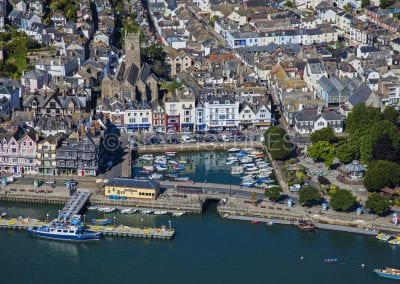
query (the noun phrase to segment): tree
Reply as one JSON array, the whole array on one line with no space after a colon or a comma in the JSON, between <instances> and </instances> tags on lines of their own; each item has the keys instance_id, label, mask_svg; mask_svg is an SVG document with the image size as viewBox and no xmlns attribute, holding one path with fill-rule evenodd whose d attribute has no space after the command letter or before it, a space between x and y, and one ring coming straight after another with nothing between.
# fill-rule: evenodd
<instances>
[{"instance_id":1,"label":"tree","mask_svg":"<svg viewBox=\"0 0 400 284\"><path fill-rule=\"evenodd\" d=\"M331 166L333 162L333 160L335 156L335 149L333 145L332 145L327 141L320 141L309 147L308 151L307 149L307 154L312 158L317 161L323 161L326 166Z\"/></svg>"},{"instance_id":2,"label":"tree","mask_svg":"<svg viewBox=\"0 0 400 284\"><path fill-rule=\"evenodd\" d=\"M385 134L379 138L375 143L373 146L372 153L372 159L375 160L386 160L391 161L396 163L400 163L400 152L399 150L394 148L392 140L390 136L386 134Z\"/></svg>"},{"instance_id":3,"label":"tree","mask_svg":"<svg viewBox=\"0 0 400 284\"><path fill-rule=\"evenodd\" d=\"M385 187L390 187L400 182L400 165L389 161L378 160L370 163L364 179L364 185L368 191L377 191Z\"/></svg>"},{"instance_id":4,"label":"tree","mask_svg":"<svg viewBox=\"0 0 400 284\"><path fill-rule=\"evenodd\" d=\"M267 148L273 159L284 160L289 159L294 149L294 145L290 142L286 133L284 129L277 127L272 126L267 130L265 131L264 136L264 142Z\"/></svg>"},{"instance_id":5,"label":"tree","mask_svg":"<svg viewBox=\"0 0 400 284\"><path fill-rule=\"evenodd\" d=\"M390 211L390 202L388 198L382 196L378 193L373 193L371 194L370 194L366 202L366 203L365 207L369 209L375 213L379 215L382 215Z\"/></svg>"},{"instance_id":6,"label":"tree","mask_svg":"<svg viewBox=\"0 0 400 284\"><path fill-rule=\"evenodd\" d=\"M388 108L387 106L383 112L384 119L385 119L393 123L393 124L397 124L399 118L399 114L397 110L394 107L390 106Z\"/></svg>"},{"instance_id":7,"label":"tree","mask_svg":"<svg viewBox=\"0 0 400 284\"><path fill-rule=\"evenodd\" d=\"M294 8L294 3L292 1L288 0L286 0L285 5L285 7L292 8Z\"/></svg>"},{"instance_id":8,"label":"tree","mask_svg":"<svg viewBox=\"0 0 400 284\"><path fill-rule=\"evenodd\" d=\"M274 202L278 201L281 197L280 192L281 194L282 190L280 187L273 187L266 189L265 194L265 196L270 200Z\"/></svg>"},{"instance_id":9,"label":"tree","mask_svg":"<svg viewBox=\"0 0 400 284\"><path fill-rule=\"evenodd\" d=\"M325 127L312 133L310 137L312 143L316 143L320 141L326 141L331 143L335 143L337 140L337 139L331 127Z\"/></svg>"},{"instance_id":10,"label":"tree","mask_svg":"<svg viewBox=\"0 0 400 284\"><path fill-rule=\"evenodd\" d=\"M305 206L310 207L320 202L321 201L321 197L319 191L313 187L309 186L306 186L299 190L299 201L302 206Z\"/></svg>"},{"instance_id":11,"label":"tree","mask_svg":"<svg viewBox=\"0 0 400 284\"><path fill-rule=\"evenodd\" d=\"M370 0L362 0L361 3L361 8L364 8L370 5Z\"/></svg>"},{"instance_id":12,"label":"tree","mask_svg":"<svg viewBox=\"0 0 400 284\"><path fill-rule=\"evenodd\" d=\"M152 44L148 46L141 49L141 55L142 55L144 60L147 61L154 62L152 61L157 60L164 61L165 57L165 53L161 44L156 43L152 43Z\"/></svg>"},{"instance_id":13,"label":"tree","mask_svg":"<svg viewBox=\"0 0 400 284\"><path fill-rule=\"evenodd\" d=\"M382 9L385 9L391 5L391 0L380 0L380 5L378 6Z\"/></svg>"},{"instance_id":14,"label":"tree","mask_svg":"<svg viewBox=\"0 0 400 284\"><path fill-rule=\"evenodd\" d=\"M285 130L282 128L274 126L272 126L264 132L264 143L267 148L270 148L271 145L276 142L283 140L286 134Z\"/></svg>"},{"instance_id":15,"label":"tree","mask_svg":"<svg viewBox=\"0 0 400 284\"><path fill-rule=\"evenodd\" d=\"M345 143L337 148L336 151L336 156L340 161L342 163L347 164L349 163L358 157L358 152L354 144L352 143Z\"/></svg>"},{"instance_id":16,"label":"tree","mask_svg":"<svg viewBox=\"0 0 400 284\"><path fill-rule=\"evenodd\" d=\"M366 129L378 121L383 120L383 116L379 108L370 107L363 104L357 104L352 110L349 114L346 123L346 128L349 133L353 133L358 130L364 130Z\"/></svg>"},{"instance_id":17,"label":"tree","mask_svg":"<svg viewBox=\"0 0 400 284\"><path fill-rule=\"evenodd\" d=\"M353 9L349 4L347 4L343 6L343 10L348 13L350 13L354 10Z\"/></svg>"},{"instance_id":18,"label":"tree","mask_svg":"<svg viewBox=\"0 0 400 284\"><path fill-rule=\"evenodd\" d=\"M283 141L278 141L274 143L273 143L270 148L268 148L269 153L270 153L272 158L276 160L284 160L289 159L293 150L293 144L289 143L291 142Z\"/></svg>"},{"instance_id":19,"label":"tree","mask_svg":"<svg viewBox=\"0 0 400 284\"><path fill-rule=\"evenodd\" d=\"M338 211L342 211L346 212L351 210L355 206L356 202L356 198L349 190L343 189L338 189L332 196L330 203L331 206L334 210Z\"/></svg>"},{"instance_id":20,"label":"tree","mask_svg":"<svg viewBox=\"0 0 400 284\"><path fill-rule=\"evenodd\" d=\"M161 82L160 90L165 90L169 92L170 93L174 94L176 90L177 90L183 87L182 83L177 81L178 80L175 80L171 82L167 82L165 81Z\"/></svg>"}]
</instances>

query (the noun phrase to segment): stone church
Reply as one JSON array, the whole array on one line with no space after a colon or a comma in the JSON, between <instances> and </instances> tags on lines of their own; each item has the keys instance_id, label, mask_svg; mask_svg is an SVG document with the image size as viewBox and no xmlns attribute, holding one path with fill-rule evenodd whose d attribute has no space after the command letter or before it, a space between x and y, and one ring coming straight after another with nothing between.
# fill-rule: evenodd
<instances>
[{"instance_id":1,"label":"stone church","mask_svg":"<svg viewBox=\"0 0 400 284\"><path fill-rule=\"evenodd\" d=\"M119 100L127 102L153 102L158 100L158 92L159 88L158 83L158 79L156 75L152 73L151 68L147 63L141 64L140 42L139 33L127 33L125 36L125 57L117 68L115 74L106 74L102 80L102 97L117 97Z\"/></svg>"}]
</instances>

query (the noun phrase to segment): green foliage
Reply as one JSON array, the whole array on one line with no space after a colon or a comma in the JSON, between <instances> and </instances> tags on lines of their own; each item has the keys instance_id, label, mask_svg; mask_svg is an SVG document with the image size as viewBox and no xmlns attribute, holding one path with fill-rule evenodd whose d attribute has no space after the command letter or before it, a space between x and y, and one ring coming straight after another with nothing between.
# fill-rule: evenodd
<instances>
[{"instance_id":1,"label":"green foliage","mask_svg":"<svg viewBox=\"0 0 400 284\"><path fill-rule=\"evenodd\" d=\"M380 5L378 6L382 9L385 9L389 7L390 5L391 7L392 1L390 0L380 0Z\"/></svg>"},{"instance_id":2,"label":"green foliage","mask_svg":"<svg viewBox=\"0 0 400 284\"><path fill-rule=\"evenodd\" d=\"M356 198L349 190L343 189L337 189L336 192L331 195L332 197L330 203L331 207L335 210L338 211L342 211L346 212L351 210L352 209L353 209L356 204Z\"/></svg>"},{"instance_id":3,"label":"green foliage","mask_svg":"<svg viewBox=\"0 0 400 284\"><path fill-rule=\"evenodd\" d=\"M370 209L370 210L379 215L385 214L385 213L389 212L390 208L390 202L388 198L382 196L378 193L373 193L371 194L370 194L366 202L366 208Z\"/></svg>"},{"instance_id":4,"label":"green foliage","mask_svg":"<svg viewBox=\"0 0 400 284\"><path fill-rule=\"evenodd\" d=\"M281 197L280 192L281 194L282 190L280 187L273 187L266 189L265 194L265 196L270 200L275 202L279 200Z\"/></svg>"},{"instance_id":5,"label":"green foliage","mask_svg":"<svg viewBox=\"0 0 400 284\"><path fill-rule=\"evenodd\" d=\"M77 12L78 6L78 2L74 0L49 0L47 6L50 9L47 9L44 18L45 18L45 22L49 22L52 13L57 10L63 11L67 19L67 21L76 21Z\"/></svg>"},{"instance_id":6,"label":"green foliage","mask_svg":"<svg viewBox=\"0 0 400 284\"><path fill-rule=\"evenodd\" d=\"M353 9L349 4L347 4L343 6L343 10L348 13L352 13Z\"/></svg>"},{"instance_id":7,"label":"green foliage","mask_svg":"<svg viewBox=\"0 0 400 284\"><path fill-rule=\"evenodd\" d=\"M383 112L384 119L388 120L389 121L394 124L396 124L397 123L399 118L399 114L397 110L394 107L390 106L388 108L387 106Z\"/></svg>"},{"instance_id":8,"label":"green foliage","mask_svg":"<svg viewBox=\"0 0 400 284\"><path fill-rule=\"evenodd\" d=\"M374 145L378 139L384 135L388 135L391 139L395 149L400 149L400 134L396 126L390 122L386 120L382 120L375 123L364 132L359 141L360 149L360 158L362 162L366 163L370 161L372 157L373 149Z\"/></svg>"},{"instance_id":9,"label":"green foliage","mask_svg":"<svg viewBox=\"0 0 400 284\"><path fill-rule=\"evenodd\" d=\"M333 128L327 127L316 131L315 132L311 134L310 138L312 143L316 143L320 141L327 141L331 143L335 143L337 140L337 139L332 129Z\"/></svg>"},{"instance_id":10,"label":"green foliage","mask_svg":"<svg viewBox=\"0 0 400 284\"><path fill-rule=\"evenodd\" d=\"M264 142L267 148L273 159L280 160L284 160L289 159L291 155L294 148L293 144L289 140L283 128L273 126L264 132Z\"/></svg>"},{"instance_id":11,"label":"green foliage","mask_svg":"<svg viewBox=\"0 0 400 284\"><path fill-rule=\"evenodd\" d=\"M286 0L285 5L285 7L292 8L294 8L294 2L290 1L291 0Z\"/></svg>"},{"instance_id":12,"label":"green foliage","mask_svg":"<svg viewBox=\"0 0 400 284\"><path fill-rule=\"evenodd\" d=\"M157 60L164 61L165 57L165 53L163 50L163 46L160 44L156 43L152 43L152 44L148 46L141 49L141 53L144 58L144 60L148 61L152 61Z\"/></svg>"},{"instance_id":13,"label":"green foliage","mask_svg":"<svg viewBox=\"0 0 400 284\"><path fill-rule=\"evenodd\" d=\"M370 0L362 0L361 3L361 8L364 8L370 5Z\"/></svg>"},{"instance_id":14,"label":"green foliage","mask_svg":"<svg viewBox=\"0 0 400 284\"><path fill-rule=\"evenodd\" d=\"M325 165L329 167L333 164L333 162L335 155L335 147L328 142L326 141L319 141L308 148L307 153L314 160L319 161L323 161Z\"/></svg>"},{"instance_id":15,"label":"green foliage","mask_svg":"<svg viewBox=\"0 0 400 284\"><path fill-rule=\"evenodd\" d=\"M378 138L378 139L373 146L372 159L375 160L386 160L394 162L400 164L400 151L394 147L393 142L390 136L386 134L384 134L384 135Z\"/></svg>"},{"instance_id":16,"label":"green foliage","mask_svg":"<svg viewBox=\"0 0 400 284\"><path fill-rule=\"evenodd\" d=\"M289 142L282 140L283 141L278 141L272 144L270 148L268 150L270 153L273 159L278 160L285 160L289 158L290 158L293 149L293 145Z\"/></svg>"},{"instance_id":17,"label":"green foliage","mask_svg":"<svg viewBox=\"0 0 400 284\"><path fill-rule=\"evenodd\" d=\"M368 169L365 175L364 182L364 186L370 191L377 191L385 187L390 187L400 183L400 165L389 161L379 160L369 163Z\"/></svg>"},{"instance_id":18,"label":"green foliage","mask_svg":"<svg viewBox=\"0 0 400 284\"><path fill-rule=\"evenodd\" d=\"M299 190L299 201L302 206L305 206L310 207L314 205L319 203L321 201L321 197L319 191L316 189L310 186L306 186Z\"/></svg>"},{"instance_id":19,"label":"green foliage","mask_svg":"<svg viewBox=\"0 0 400 284\"><path fill-rule=\"evenodd\" d=\"M183 87L182 83L176 80L170 82L164 81L161 82L160 90L165 90L169 92L170 93L174 94L176 90L177 90Z\"/></svg>"},{"instance_id":20,"label":"green foliage","mask_svg":"<svg viewBox=\"0 0 400 284\"><path fill-rule=\"evenodd\" d=\"M219 18L217 15L214 15L210 20L209 22L211 27L214 27L215 23Z\"/></svg>"},{"instance_id":21,"label":"green foliage","mask_svg":"<svg viewBox=\"0 0 400 284\"><path fill-rule=\"evenodd\" d=\"M4 53L4 57L3 61L0 65L0 76L10 77L18 80L21 76L23 71L29 69L27 58L27 54L28 50L40 47L40 46L37 42L30 38L24 33L17 32L14 28L8 27L6 32L0 33L0 45L2 48Z\"/></svg>"},{"instance_id":22,"label":"green foliage","mask_svg":"<svg viewBox=\"0 0 400 284\"><path fill-rule=\"evenodd\" d=\"M358 158L358 153L357 149L354 144L347 143L340 146L336 149L336 157L341 161L339 162L347 164L356 159Z\"/></svg>"},{"instance_id":23,"label":"green foliage","mask_svg":"<svg viewBox=\"0 0 400 284\"><path fill-rule=\"evenodd\" d=\"M366 129L378 121L383 120L383 116L379 108L370 107L363 104L357 104L352 110L348 116L346 123L346 132L353 133L357 131L361 131Z\"/></svg>"}]
</instances>

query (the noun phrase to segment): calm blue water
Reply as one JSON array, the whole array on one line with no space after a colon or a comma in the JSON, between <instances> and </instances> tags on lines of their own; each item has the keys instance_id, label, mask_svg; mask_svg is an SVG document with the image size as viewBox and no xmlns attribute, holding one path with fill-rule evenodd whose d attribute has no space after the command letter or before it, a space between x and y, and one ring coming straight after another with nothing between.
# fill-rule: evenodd
<instances>
[{"instance_id":1,"label":"calm blue water","mask_svg":"<svg viewBox=\"0 0 400 284\"><path fill-rule=\"evenodd\" d=\"M27 283L31 284L55 283L59 284L83 283L87 284L112 283L169 283L177 284L220 283L240 284L247 283L294 283L298 284L321 283L396 283L392 281L380 278L372 272L373 268L389 266L400 267L399 258L400 248L394 248L371 237L330 231L302 232L293 227L277 225L269 226L262 224L253 225L247 222L232 221L217 217L214 204L201 216L187 216L179 217L108 214L107 218L115 218L117 224L141 226L143 221L144 226L161 226L170 220L177 231L176 237L171 241L143 240L128 238L114 238L108 237L99 242L82 244L51 241L31 238L23 231L0 231L0 284ZM194 156L190 153L179 155L176 160L188 160L186 174L196 181L229 183L230 169L225 165L226 153L203 152ZM0 212L7 211L11 217L23 215L45 220L47 214L53 219L57 214L58 206L19 205L10 203L0 203ZM324 263L323 258L339 257L340 263ZM94 217L100 218L105 217L97 213L86 212L87 221ZM239 178L231 177L232 184L239 184ZM365 268L361 268L361 264L365 264Z\"/></svg>"},{"instance_id":2,"label":"calm blue water","mask_svg":"<svg viewBox=\"0 0 400 284\"><path fill-rule=\"evenodd\" d=\"M240 176L235 175L231 175L231 166L225 164L227 160L228 154L226 151L215 151L211 152L191 152L179 153L173 159L177 161L187 161L184 165L185 169L181 174L181 176L188 176L192 180L196 182L202 182L206 181L210 183L223 183L227 184L238 185L241 183ZM145 176L138 173L142 168L138 166L153 164L151 162L143 161L137 161L137 166L133 168L133 176Z\"/></svg>"},{"instance_id":3,"label":"calm blue water","mask_svg":"<svg viewBox=\"0 0 400 284\"><path fill-rule=\"evenodd\" d=\"M175 239L169 241L141 240L130 238L106 238L99 242L81 244L42 240L28 237L24 231L0 231L0 256L1 283L69 283L172 283L176 284L185 283L306 283L395 283L397 282L376 277L371 270L376 267L399 266L399 248L394 249L386 244L378 242L372 237L320 230L314 233L300 231L293 227L276 225L272 226L227 220L216 216L215 206L211 206L202 216L167 217L143 216L126 216L115 214L117 223L141 225L141 217L145 226L167 224L170 218L177 231ZM48 212L52 218L56 215L58 207L29 206L2 203L0 207L1 211L7 210L13 217L23 212L29 216L45 219ZM328 264L321 261L327 257L338 257L342 262ZM102 216L89 213L86 219ZM365 263L365 268L361 268L361 263ZM304 260L300 261L302 255Z\"/></svg>"}]
</instances>

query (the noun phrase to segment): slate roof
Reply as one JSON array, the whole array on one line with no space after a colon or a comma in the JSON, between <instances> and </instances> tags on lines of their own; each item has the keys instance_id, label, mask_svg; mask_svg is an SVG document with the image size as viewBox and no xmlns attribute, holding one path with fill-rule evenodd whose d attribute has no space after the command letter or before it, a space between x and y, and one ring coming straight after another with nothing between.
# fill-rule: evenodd
<instances>
[{"instance_id":1,"label":"slate roof","mask_svg":"<svg viewBox=\"0 0 400 284\"><path fill-rule=\"evenodd\" d=\"M363 83L359 85L359 86L353 93L349 98L349 102L354 106L361 103L365 103L372 93L372 90L364 83Z\"/></svg>"},{"instance_id":2,"label":"slate roof","mask_svg":"<svg viewBox=\"0 0 400 284\"><path fill-rule=\"evenodd\" d=\"M149 180L144 180L125 178L112 178L111 180L110 178L106 184L106 186L122 187L139 188L154 189L158 189L159 187L159 183L155 181Z\"/></svg>"}]
</instances>

